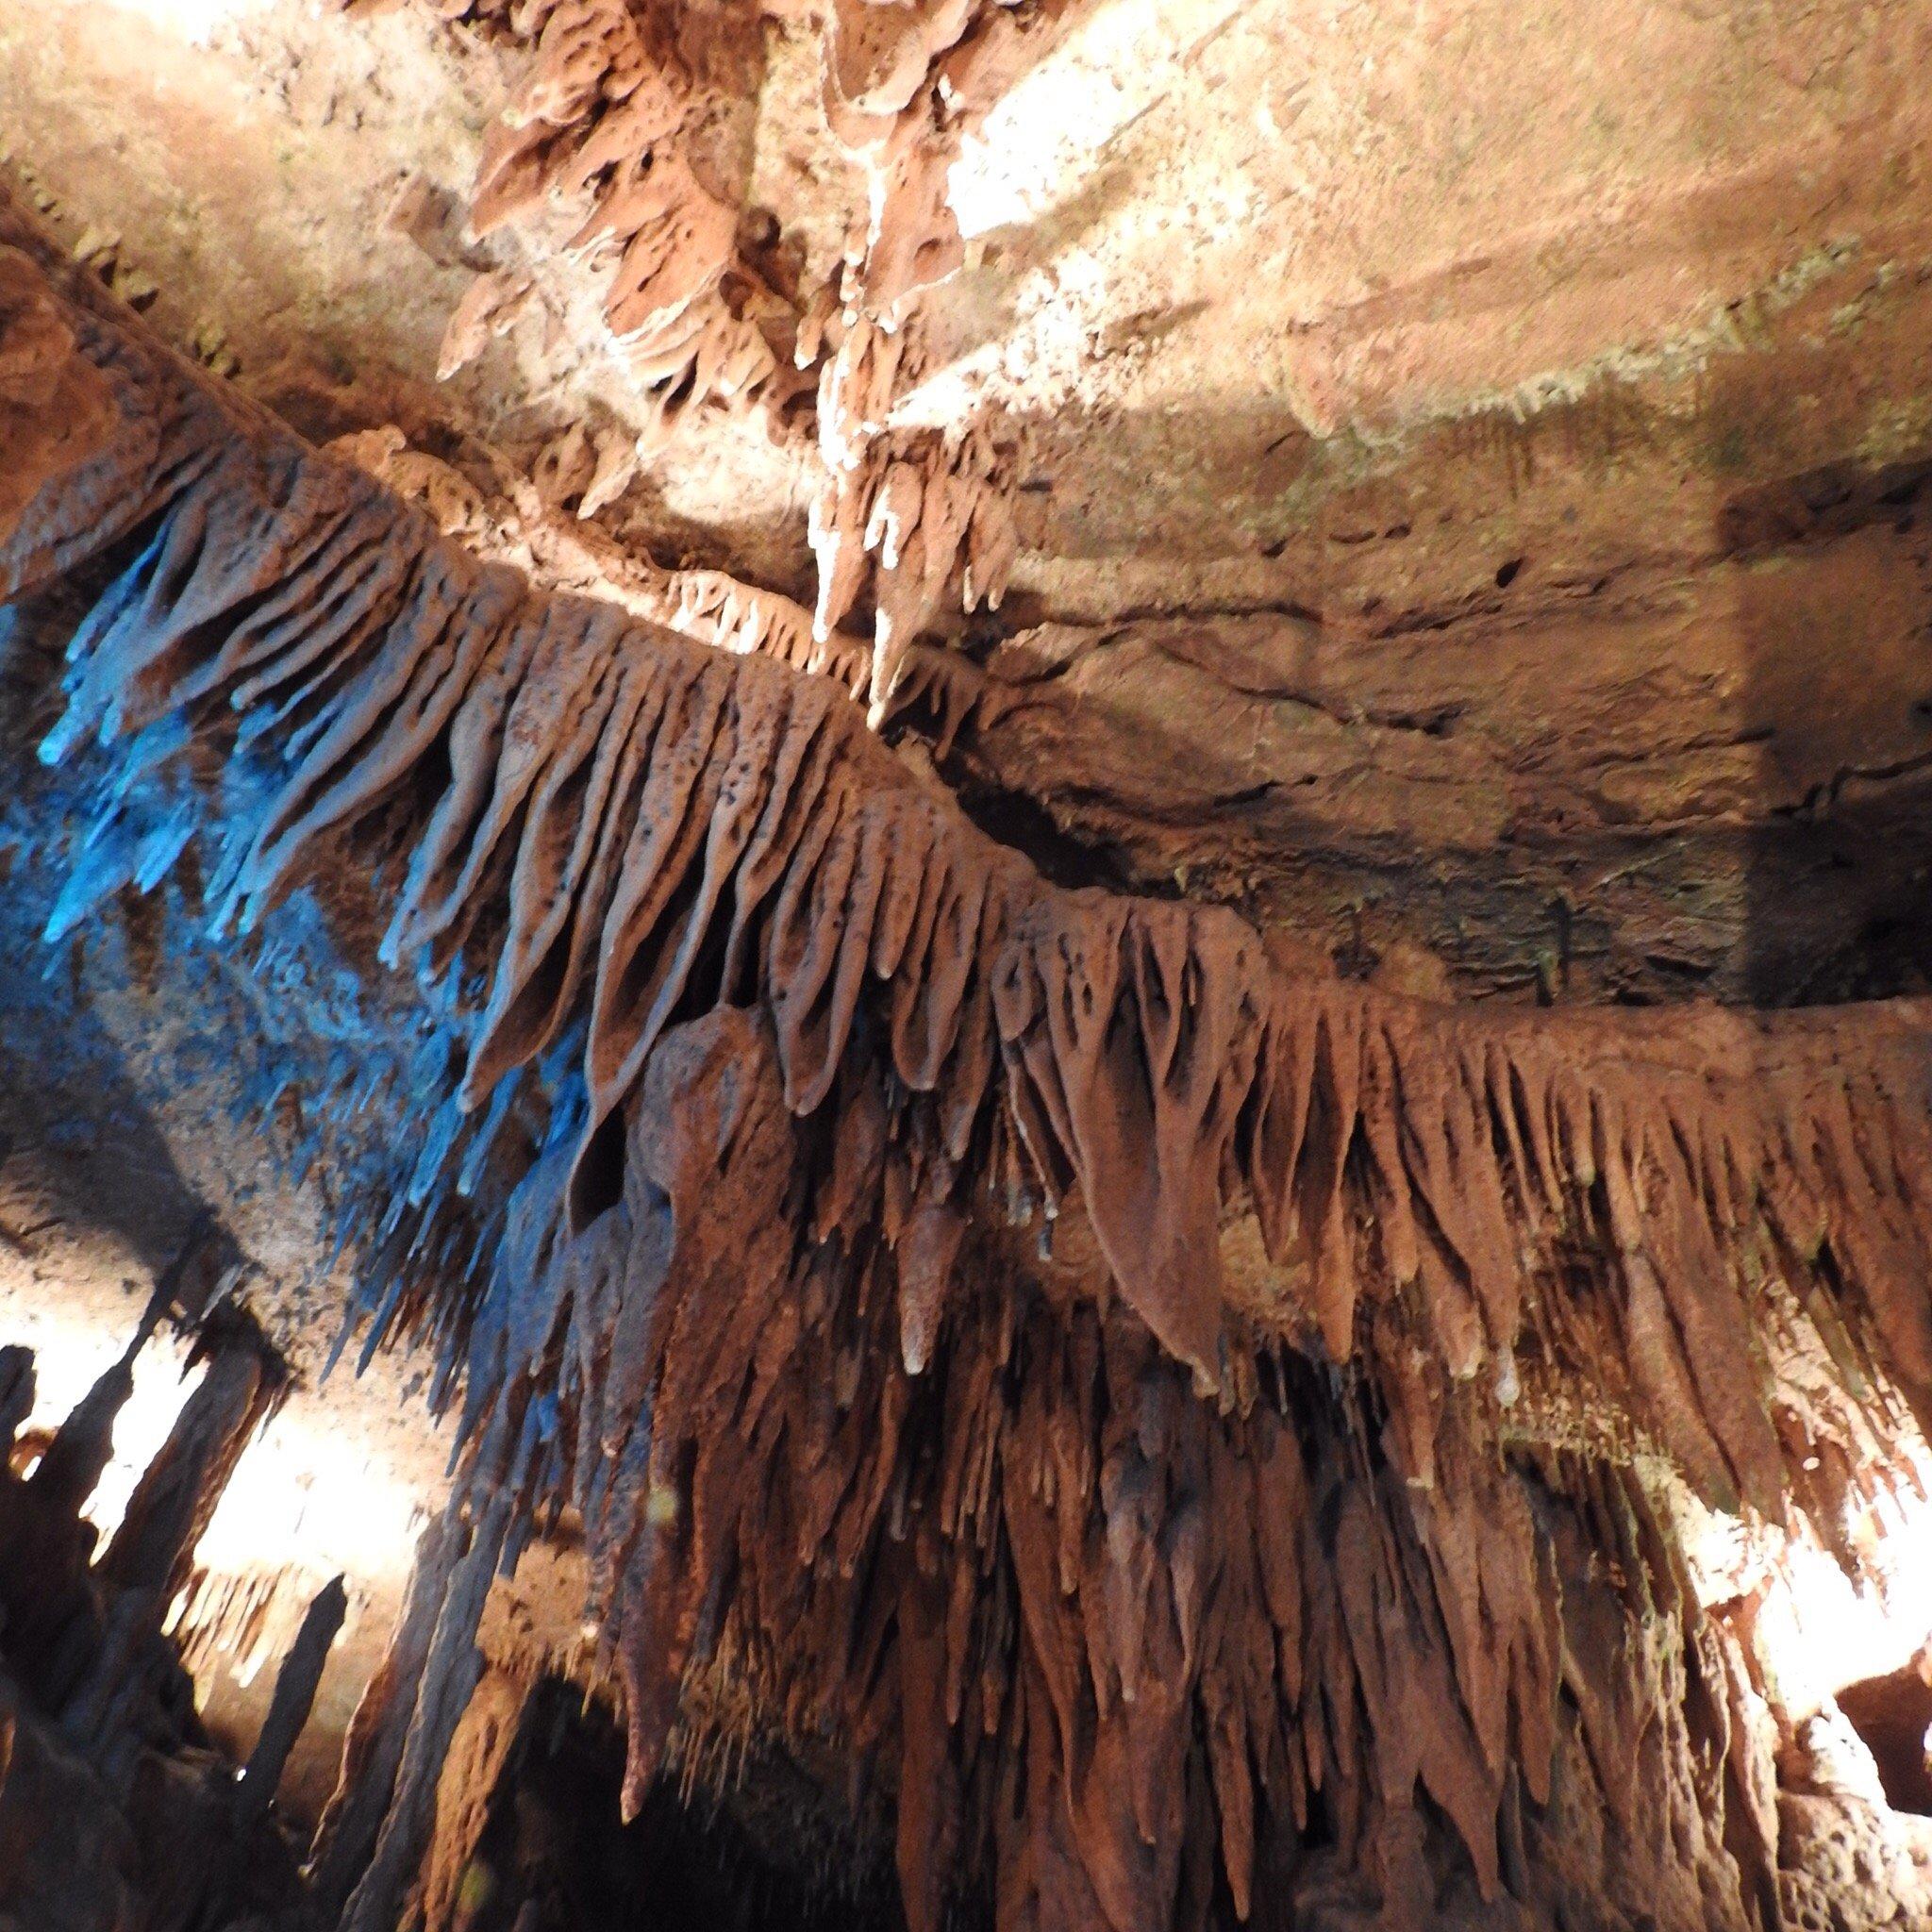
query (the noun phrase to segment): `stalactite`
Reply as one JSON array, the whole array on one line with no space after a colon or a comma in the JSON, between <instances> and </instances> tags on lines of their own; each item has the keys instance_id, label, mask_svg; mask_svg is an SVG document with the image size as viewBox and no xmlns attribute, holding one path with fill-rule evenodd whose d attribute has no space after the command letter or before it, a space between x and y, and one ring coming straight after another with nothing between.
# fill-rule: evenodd
<instances>
[{"instance_id":1,"label":"stalactite","mask_svg":"<svg viewBox=\"0 0 1932 1932\"><path fill-rule=\"evenodd\" d=\"M342 1626L348 1600L344 1577L337 1575L315 1595L278 1672L269 1709L239 1782L237 1804L243 1818L260 1815L272 1804L289 1756L310 1715L328 1653Z\"/></svg>"},{"instance_id":2,"label":"stalactite","mask_svg":"<svg viewBox=\"0 0 1932 1932\"><path fill-rule=\"evenodd\" d=\"M458 1725L438 1780L429 1853L424 1863L422 1910L425 1932L460 1932L466 1885L474 1880L474 1861L492 1807L502 1795L500 1786L516 1746L535 1686L526 1677L494 1667L485 1672Z\"/></svg>"},{"instance_id":3,"label":"stalactite","mask_svg":"<svg viewBox=\"0 0 1932 1932\"><path fill-rule=\"evenodd\" d=\"M923 332L915 317L887 325L859 308L824 325L835 346L820 375L818 426L824 473L810 508L809 531L819 576L812 634L827 641L863 601L872 605L873 644L867 680L875 724L886 714L912 649L949 601L967 612L1001 604L1019 546L1011 508L1013 451L982 421L954 431L892 424L893 402L924 365ZM800 357L816 352L812 333L801 335Z\"/></svg>"},{"instance_id":4,"label":"stalactite","mask_svg":"<svg viewBox=\"0 0 1932 1932\"><path fill-rule=\"evenodd\" d=\"M894 757L828 680L708 648L470 558L422 515L208 385L75 278L58 291L9 222L0 316L32 394L89 399L53 437L39 407L0 416L33 481L0 521L0 589L105 580L70 646L66 710L44 753L94 776L90 894L154 883L192 840L218 941L270 956L307 883L352 871L390 915L382 957L414 974L426 1024L401 1091L452 1094L378 1189L358 1293L369 1339L411 1332L439 1352L436 1400L462 1405L463 1476L355 1730L313 1868L317 1901L385 1932L423 1847L439 1769L475 1680L482 1595L545 1510L575 1505L591 1555L592 1606L625 1690L633 1810L660 1764L682 1680L728 1642L775 1722L818 1726L891 1769L908 1917L924 1932L986 1873L1001 1929L1201 1925L1218 1899L1274 1924L1304 1909L1422 1924L1442 1895L1555 1915L1594 1890L1625 1924L1748 1926L1777 1881L1733 1790L1764 1788L1725 1661L1633 1459L1511 1438L1511 1411L1581 1384L1609 1395L1637 1442L1716 1507L1785 1514L1801 1417L1752 1339L1774 1310L1820 1361L1846 1343L1873 1365L1850 1410L1931 1412L1929 1007L1914 1001L1810 1014L1465 1011L1287 974L1230 912L1051 887ZM1267 1263L1238 1300L1221 1256L1251 1235ZM440 1260L458 1230L491 1265L479 1282Z\"/></svg>"},{"instance_id":5,"label":"stalactite","mask_svg":"<svg viewBox=\"0 0 1932 1932\"><path fill-rule=\"evenodd\" d=\"M891 425L892 404L915 383L924 363L918 297L959 271L966 258L946 184L964 132L979 123L1055 29L1064 8L1055 0L984 5L984 0L916 0L909 6L841 0L827 25L823 88L831 125L868 173L866 215L839 273L808 308L797 342L801 368L817 356L821 330L833 343L819 380L818 433L825 473L811 510L811 537L819 566L818 635L843 621L869 588L874 634L869 690L875 723L891 702L910 648L949 601L967 611L999 608L1018 551L1012 441L983 417L949 433Z\"/></svg>"},{"instance_id":6,"label":"stalactite","mask_svg":"<svg viewBox=\"0 0 1932 1932\"><path fill-rule=\"evenodd\" d=\"M415 1683L394 1783L368 1867L341 1911L341 1932L390 1932L429 1842L439 1776L452 1741L483 1674L483 1658L475 1646L485 1603L510 1530L508 1499L491 1496L466 1529L466 1546L452 1567L419 1683Z\"/></svg>"},{"instance_id":7,"label":"stalactite","mask_svg":"<svg viewBox=\"0 0 1932 1932\"><path fill-rule=\"evenodd\" d=\"M134 1360L146 1337L142 1334L93 1382L88 1393L60 1424L28 1479L33 1491L51 1509L76 1516L100 1479L111 1456L113 1424L132 1392Z\"/></svg>"},{"instance_id":8,"label":"stalactite","mask_svg":"<svg viewBox=\"0 0 1932 1932\"><path fill-rule=\"evenodd\" d=\"M486 137L470 212L470 233L480 239L563 206L581 218L562 244L564 255L591 262L604 275L603 311L633 382L660 399L660 424L709 397L745 400L788 387L782 361L759 324L761 311L781 335L789 332L790 310L738 247L739 207L721 182L707 178L703 130L721 104L681 52L675 10L620 0L544 0L512 6L471 0L439 9L528 42L533 56L507 110ZM439 362L443 375L454 375L541 295L535 274L501 269L478 277L449 321ZM726 280L755 291L756 300L733 302ZM583 514L591 514L601 491L587 493Z\"/></svg>"},{"instance_id":9,"label":"stalactite","mask_svg":"<svg viewBox=\"0 0 1932 1932\"><path fill-rule=\"evenodd\" d=\"M35 1393L35 1374L32 1351L22 1345L10 1344L0 1348L0 1464L10 1460L17 1434L32 1410Z\"/></svg>"},{"instance_id":10,"label":"stalactite","mask_svg":"<svg viewBox=\"0 0 1932 1932\"><path fill-rule=\"evenodd\" d=\"M116 1588L153 1590L167 1604L185 1583L191 1556L243 1449L267 1412L274 1394L259 1356L245 1344L217 1349L162 1447L136 1487L120 1525L100 1560L101 1574Z\"/></svg>"},{"instance_id":11,"label":"stalactite","mask_svg":"<svg viewBox=\"0 0 1932 1932\"><path fill-rule=\"evenodd\" d=\"M437 1623L461 1548L462 1525L452 1516L433 1518L419 1541L406 1595L382 1661L364 1690L345 1737L338 1783L317 1825L308 1868L310 1893L326 1924L340 1913L375 1851L391 1800L415 1703L415 1689L423 1678Z\"/></svg>"},{"instance_id":12,"label":"stalactite","mask_svg":"<svg viewBox=\"0 0 1932 1932\"><path fill-rule=\"evenodd\" d=\"M436 1785L447 1753L484 1669L475 1642L485 1602L508 1534L508 1504L493 1496L466 1528L467 1547L454 1563L429 1642L420 1681L413 1686L412 1709L403 1739L394 1784L369 1863L342 1909L341 1932L387 1932L397 1921L405 1891L415 1880L433 1820Z\"/></svg>"}]
</instances>

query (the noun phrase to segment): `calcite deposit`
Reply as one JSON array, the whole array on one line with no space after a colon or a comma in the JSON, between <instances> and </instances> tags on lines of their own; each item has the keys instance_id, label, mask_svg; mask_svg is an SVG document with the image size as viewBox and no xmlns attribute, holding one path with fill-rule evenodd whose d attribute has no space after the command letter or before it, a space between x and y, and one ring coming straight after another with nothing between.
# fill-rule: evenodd
<instances>
[{"instance_id":1,"label":"calcite deposit","mask_svg":"<svg viewBox=\"0 0 1932 1932\"><path fill-rule=\"evenodd\" d=\"M0 203L0 575L6 1041L0 1163L138 1124L208 1195L84 1394L45 1417L33 1349L0 1348L0 1925L104 1932L558 1932L608 1916L1044 1932L1908 1927L1931 1918L1932 1568L1912 1557L1932 1493L1932 1007L1924 977L1925 462L1904 431L1926 371L1929 215L1909 165L1874 203L1900 249L1856 396L1819 373L1859 321L1796 272L1750 321L1851 451L1722 457L1737 475L1702 528L1656 505L1669 436L1654 425L1524 491L1508 555L1473 562L1501 516L1445 456L1490 436L1480 410L1374 430L1407 454L1322 499L1310 451L1271 559L1326 545L1303 596L1197 595L1144 608L1126 569L1094 608L1055 481L1074 408L1023 425L975 355L990 269L969 187L1033 83L1140 29L1053 0L852 0L824 14L591 0L419 6L310 20L311 35L388 34L492 75L464 201L408 190L393 224L463 272L425 372L241 358L135 311L104 244L70 246L18 196ZM348 1417L366 1369L449 1451L380 1618L367 1579L224 1576L211 1531L288 1404ZM792 574L649 535L626 509L657 467L753 421L797 470ZM818 161L858 181L783 223L758 201L783 76L806 47ZM540 332L595 407L490 397L485 374ZM125 1483L139 1363L172 1345L195 1379ZM103 1303L0 1218L33 1311ZM244 1724L216 1711L208 1658L226 1645L269 1660ZM289 1770L305 1738L325 1744L333 1793L303 1810ZM1247 29L1191 16L1186 68ZM1918 125L1883 88L1870 130Z\"/></svg>"}]
</instances>

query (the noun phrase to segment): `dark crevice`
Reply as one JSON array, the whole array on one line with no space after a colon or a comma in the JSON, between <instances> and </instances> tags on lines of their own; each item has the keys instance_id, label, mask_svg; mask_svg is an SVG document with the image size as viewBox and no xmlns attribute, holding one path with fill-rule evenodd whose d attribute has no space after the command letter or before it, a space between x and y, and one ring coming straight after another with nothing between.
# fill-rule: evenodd
<instances>
[{"instance_id":1,"label":"dark crevice","mask_svg":"<svg viewBox=\"0 0 1932 1932\"><path fill-rule=\"evenodd\" d=\"M1129 883L1127 872L1111 849L1082 840L1058 824L1039 800L969 774L957 776L953 782L954 794L964 812L980 830L1003 845L1024 854L1041 874L1056 885L1072 888L1101 887L1124 890Z\"/></svg>"},{"instance_id":2,"label":"dark crevice","mask_svg":"<svg viewBox=\"0 0 1932 1932\"><path fill-rule=\"evenodd\" d=\"M648 1925L704 1927L707 1932L904 1932L891 1869L871 1851L819 1841L829 1827L818 1790L794 1771L762 1761L758 1778L728 1798L681 1795L670 1781L660 1781L628 1825L618 1815L625 1747L617 1724L567 1682L550 1680L534 1696L464 1881L467 1932L608 1932ZM801 1856L801 1847L817 1843L818 1857Z\"/></svg>"},{"instance_id":3,"label":"dark crevice","mask_svg":"<svg viewBox=\"0 0 1932 1932\"><path fill-rule=\"evenodd\" d=\"M1866 1679L1840 1691L1837 1700L1847 1720L1872 1752L1888 1802L1896 1810L1932 1817L1932 1762L1926 1751L1928 1730L1932 1730L1932 1688L1915 1666L1909 1666L1887 1675Z\"/></svg>"}]
</instances>

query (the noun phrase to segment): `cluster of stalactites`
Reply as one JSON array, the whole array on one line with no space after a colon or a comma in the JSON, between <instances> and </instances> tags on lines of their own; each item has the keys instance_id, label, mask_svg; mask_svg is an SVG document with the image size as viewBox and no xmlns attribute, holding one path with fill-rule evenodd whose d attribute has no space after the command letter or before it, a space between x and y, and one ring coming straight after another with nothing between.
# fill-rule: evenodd
<instances>
[{"instance_id":1,"label":"cluster of stalactites","mask_svg":"<svg viewBox=\"0 0 1932 1932\"><path fill-rule=\"evenodd\" d=\"M885 711L913 644L947 606L998 608L1017 552L1012 441L983 417L943 430L891 423L892 408L923 373L920 296L956 274L966 258L947 183L961 134L993 106L1022 61L1021 42L1050 29L1057 8L967 0L839 0L826 28L823 92L831 126L867 172L867 207L837 272L808 306L798 331L798 363L806 367L828 338L833 350L821 368L817 422L824 475L812 507L810 534L820 576L815 625L823 637L869 594L874 633L870 697L875 721Z\"/></svg>"},{"instance_id":2,"label":"cluster of stalactites","mask_svg":"<svg viewBox=\"0 0 1932 1932\"><path fill-rule=\"evenodd\" d=\"M950 603L967 611L1000 606L1017 555L1018 540L1011 508L1012 457L981 423L959 430L895 425L889 420L897 387L919 358L916 324L891 331L860 315L840 327L838 347L823 367L820 388L820 444L826 470L810 508L809 534L819 571L813 635L828 640L869 593L874 639L867 687L875 724L885 716L918 641Z\"/></svg>"},{"instance_id":3,"label":"cluster of stalactites","mask_svg":"<svg viewBox=\"0 0 1932 1932\"><path fill-rule=\"evenodd\" d=\"M754 399L783 375L783 363L758 322L761 304L789 333L790 311L742 256L737 201L708 171L700 132L720 106L680 56L673 14L618 0L472 0L440 8L452 17L467 13L532 43L531 61L504 114L487 136L470 214L470 232L478 239L568 209L575 224L560 245L565 256L587 262L605 278L603 309L629 379L651 405L645 430L608 428L591 451L580 429L551 456L553 464L586 467L573 489L585 517L616 497L686 408L708 400ZM451 375L513 325L544 292L529 270L508 266L478 276L450 319L440 360L441 374Z\"/></svg>"},{"instance_id":4,"label":"cluster of stalactites","mask_svg":"<svg viewBox=\"0 0 1932 1932\"><path fill-rule=\"evenodd\" d=\"M1363 1298L1413 1297L1432 1346L1459 1377L1507 1378L1533 1282L1580 1232L1610 1257L1637 1409L1709 1492L1768 1502L1778 1488L1759 1375L1743 1344L1752 1284L1770 1271L1835 1281L1845 1322L1866 1325L1916 1404L1932 1389L1932 1319L1918 1285L1926 1241L1925 1016L1913 1005L1824 1017L1473 1015L1282 974L1251 929L1224 910L1052 889L881 746L831 684L647 629L607 604L535 596L512 571L475 561L371 482L209 395L117 321L68 309L83 359L118 391L105 447L49 475L6 547L11 587L120 542L125 561L73 641L67 713L46 744L50 759L98 737L125 774L172 769L193 740L258 773L245 814L226 820L215 792L196 831L215 919L250 927L340 840L409 794L386 958L412 967L463 1016L464 1106L582 1027L578 1204L596 1206L596 1147L670 1019L721 1002L758 1004L772 1016L792 1111L816 1112L857 1026L875 1029L956 1167L992 1116L1016 1157L1018 1198L1049 1205L1077 1194L1127 1303L1208 1387L1224 1384L1227 1324L1215 1257L1224 1216L1249 1207L1282 1274L1280 1321L1313 1324L1335 1360L1348 1359ZM130 860L150 884L180 846Z\"/></svg>"},{"instance_id":5,"label":"cluster of stalactites","mask_svg":"<svg viewBox=\"0 0 1932 1932\"><path fill-rule=\"evenodd\" d=\"M862 599L870 605L874 646L867 682L878 722L914 642L947 608L997 608L1017 551L1012 449L987 420L951 431L890 425L888 416L917 373L918 297L959 269L964 255L946 184L961 131L989 109L1057 9L960 0L842 0L825 25L823 92L832 127L867 172L866 212L838 266L800 315L772 313L800 372L818 367L818 434L824 473L810 516L820 580L814 628L822 645ZM586 518L617 499L685 408L708 398L753 397L773 388L780 364L743 293L777 301L739 248L739 211L729 195L703 180L693 135L715 106L680 60L671 22L657 9L622 0L474 0L441 10L474 15L535 43L531 67L486 145L470 224L478 237L560 205L589 209L563 252L611 265L604 312L653 411L643 436L619 423L575 423L542 453L539 486ZM543 298L538 276L509 265L478 276L449 321L440 373L453 375ZM738 303L725 300L726 277L742 286Z\"/></svg>"},{"instance_id":6,"label":"cluster of stalactites","mask_svg":"<svg viewBox=\"0 0 1932 1932\"><path fill-rule=\"evenodd\" d=\"M1220 1883L1190 1863L1207 1843L1238 1900L1280 1840L1257 1821L1315 1821L1395 1892L1433 1811L1453 1819L1478 1889L1496 1887L1525 1804L1555 1840L1587 1773L1614 1814L1679 1819L1677 1878L1724 1905L1740 1881L1708 1822L1725 1674L1625 1473L1587 1465L1542 1483L1497 1463L1498 1415L1531 1377L1587 1377L1711 1499L1781 1510L1791 1436L1753 1337L1766 1296L1799 1307L1843 1374L1932 1408L1927 1011L1910 1003L1816 1016L1469 1014L1284 975L1230 913L1053 888L903 766L829 681L703 647L471 558L358 470L318 456L158 349L104 294L0 250L1 591L103 577L69 650L66 711L43 750L101 773L92 891L155 885L192 841L215 927L252 930L343 851L391 903L384 957L417 974L456 1092L385 1215L465 1191L458 1124L491 1120L526 1074L551 1094L540 1152L504 1209L500 1271L478 1302L433 1271L383 1284L383 1307L441 1337L462 1374L475 1496L469 1576L513 1554L541 1507L575 1499L591 1527L599 1602L628 1678L638 1795L683 1667L732 1623L780 1694L900 1742L907 1892L922 1924L990 1819L1006 1924L1165 1925ZM1001 1224L1091 1225L1098 1261L1053 1308L984 1258ZM1224 1228L1250 1214L1276 1268L1264 1296L1231 1315L1218 1263ZM1589 1548L1621 1533L1663 1612L1590 1584ZM1556 1490L1588 1504L1568 1559ZM158 793L169 806L154 837L121 830ZM1342 1372L1342 1391L1290 1362L1288 1347ZM415 1756L455 1723L439 1705Z\"/></svg>"},{"instance_id":7,"label":"cluster of stalactites","mask_svg":"<svg viewBox=\"0 0 1932 1932\"><path fill-rule=\"evenodd\" d=\"M1437 1480L1408 1480L1378 1392L1339 1391L1279 1347L1254 1361L1242 1402L1207 1402L1138 1321L1091 1303L1056 1307L930 1199L918 1151L879 1110L877 1081L852 1049L818 1137L800 1140L770 1024L729 1008L668 1032L628 1112L624 1197L573 1235L561 1159L525 1181L467 1366L472 1493L535 1510L561 1492L581 1510L593 1564L592 1607L623 1674L631 1735L625 1802L635 1807L659 1766L681 1680L726 1653L778 1727L883 1759L895 1796L900 1884L914 1932L933 1932L982 1873L999 1926L1153 1932L1206 1924L1215 1901L1279 1926L1333 1881L1375 1923L1423 1926L1445 1896L1476 1917L1512 1901L1541 1923L1566 1895L1669 1924L1744 1926L1776 1860L1723 1783L1771 1775L1733 1714L1757 1697L1743 1654L1702 1617L1654 1504L1625 1468L1549 1452L1541 1467L1500 1462L1440 1365L1431 1373ZM1554 1851L1587 1817L1594 1857Z\"/></svg>"}]
</instances>

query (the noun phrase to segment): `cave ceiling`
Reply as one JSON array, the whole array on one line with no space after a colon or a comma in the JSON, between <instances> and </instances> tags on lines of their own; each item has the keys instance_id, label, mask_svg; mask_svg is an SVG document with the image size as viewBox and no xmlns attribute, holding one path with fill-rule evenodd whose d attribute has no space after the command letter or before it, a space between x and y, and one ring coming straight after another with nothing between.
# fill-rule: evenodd
<instances>
[{"instance_id":1,"label":"cave ceiling","mask_svg":"<svg viewBox=\"0 0 1932 1932\"><path fill-rule=\"evenodd\" d=\"M121 1684L114 1634L160 1599L214 1731L271 1735L265 1659L309 1657L318 1712L280 1785L287 1833L320 1824L308 1874L209 1926L512 1931L463 1890L504 1836L504 1764L553 1793L581 1752L627 1818L698 1789L790 1883L917 1932L1556 1925L1906 1928L1932 1893L1932 1845L1861 1755L1932 1657L1932 1578L1898 1554L1932 1479L1932 11L1918 2L1352 5L1340 0L0 0L0 1534L58 1555L74 1638L1 1571L0 1932L19 1818L58 1782L11 1676L52 1671L62 1737L116 1792L134 1729L180 1741L176 1661ZM125 1511L99 1556L53 1480L79 1461ZM534 1731L539 1678L562 1679L610 1732ZM85 1426L136 1334L131 1434ZM1806 1613L1858 1652L1820 1661Z\"/></svg>"},{"instance_id":2,"label":"cave ceiling","mask_svg":"<svg viewBox=\"0 0 1932 1932\"><path fill-rule=\"evenodd\" d=\"M820 589L809 507L858 441L979 440L1017 545L1000 608L914 593L919 636L961 649L1021 698L959 745L958 781L1105 877L1223 900L1342 964L1464 992L1833 997L1913 978L1917 853L1892 834L1932 743L1923 700L1924 536L1912 516L1931 434L1923 8L1840 7L1618 8L1074 4L1010 14L978 91L915 169L821 75L827 25L804 8L697 8L645 21L674 83L658 169L691 167L711 225L672 289L777 352L666 402L658 331L615 335L613 243L582 244L584 192L529 192L514 150L543 110L571 136L603 125L597 54L541 58L542 8L152 3L19 8L0 28L0 123L66 237L152 303L152 317L319 436L389 427L486 481L498 461L582 533L658 567L719 571L812 606ZM824 295L851 256L845 313L903 318L913 361L856 407L824 394ZM863 640L879 585L867 581L839 625ZM910 243L942 229L950 244L922 267Z\"/></svg>"}]
</instances>

